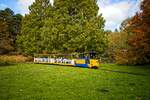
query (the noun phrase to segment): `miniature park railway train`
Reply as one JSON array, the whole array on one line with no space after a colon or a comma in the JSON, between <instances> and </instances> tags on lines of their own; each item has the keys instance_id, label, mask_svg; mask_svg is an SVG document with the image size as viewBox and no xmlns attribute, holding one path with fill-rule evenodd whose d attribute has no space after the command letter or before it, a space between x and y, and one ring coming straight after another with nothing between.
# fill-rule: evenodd
<instances>
[{"instance_id":1,"label":"miniature park railway train","mask_svg":"<svg viewBox=\"0 0 150 100\"><path fill-rule=\"evenodd\" d=\"M99 68L99 66L100 64L98 59L94 59L96 58L91 54L87 54L81 53L83 54L75 54L77 55L73 54L38 54L34 56L34 63L47 64L53 64L60 65L71 66L80 67L87 68L91 68L95 69Z\"/></svg>"}]
</instances>

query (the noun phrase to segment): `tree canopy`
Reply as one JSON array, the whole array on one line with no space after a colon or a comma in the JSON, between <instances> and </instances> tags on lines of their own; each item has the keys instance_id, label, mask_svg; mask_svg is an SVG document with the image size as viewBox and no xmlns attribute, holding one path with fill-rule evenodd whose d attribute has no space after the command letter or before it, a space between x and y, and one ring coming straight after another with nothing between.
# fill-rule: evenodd
<instances>
[{"instance_id":1,"label":"tree canopy","mask_svg":"<svg viewBox=\"0 0 150 100\"><path fill-rule=\"evenodd\" d=\"M21 25L22 15L18 14L14 14L14 13L11 9L7 8L4 10L0 10L0 54L7 53L16 49L16 44L15 46L16 38L17 34L19 34L21 29Z\"/></svg>"},{"instance_id":2,"label":"tree canopy","mask_svg":"<svg viewBox=\"0 0 150 100\"><path fill-rule=\"evenodd\" d=\"M130 46L131 46L130 50L132 54L133 55L131 55L133 59L128 59L135 64L143 64L150 63L150 35L150 9L149 4L150 6L150 0L144 0L141 5L141 8L142 12L138 13L137 14L137 15L133 17L134 18L130 21L130 25L129 27L131 31L134 34L129 38L129 42L128 40Z\"/></svg>"},{"instance_id":3,"label":"tree canopy","mask_svg":"<svg viewBox=\"0 0 150 100\"><path fill-rule=\"evenodd\" d=\"M22 26L22 30L20 36L18 36L17 40L20 51L25 53L27 54L42 53L43 51L48 52L79 52L87 52L91 50L98 51L96 52L103 53L105 49L107 45L107 35L105 31L104 30L104 22L105 22L102 16L103 15L98 15L98 9L97 1L95 0L81 0L83 1L75 0L55 0L53 5L48 1L50 0L35 0L35 2L29 7L30 9L30 13L23 18Z\"/></svg>"},{"instance_id":4,"label":"tree canopy","mask_svg":"<svg viewBox=\"0 0 150 100\"><path fill-rule=\"evenodd\" d=\"M121 25L121 32L119 32L120 36L124 38L118 43L117 42L115 43L118 47L119 45L119 50L115 52L117 53L115 55L116 61L117 63L122 64L138 65L139 64L149 64L150 62L150 28L149 29L150 25L150 9L149 4L150 6L150 0L143 0L143 2L141 4L141 11L136 14L136 15L131 18L126 19ZM125 48L121 48L122 46L118 44L123 43L124 47ZM112 39L110 43L113 43L111 46L115 46L113 42ZM115 37L116 33L115 35L114 33L112 37ZM125 42L122 41L126 40L125 41ZM117 49L116 46L115 49ZM123 33L125 34L122 34Z\"/></svg>"}]
</instances>

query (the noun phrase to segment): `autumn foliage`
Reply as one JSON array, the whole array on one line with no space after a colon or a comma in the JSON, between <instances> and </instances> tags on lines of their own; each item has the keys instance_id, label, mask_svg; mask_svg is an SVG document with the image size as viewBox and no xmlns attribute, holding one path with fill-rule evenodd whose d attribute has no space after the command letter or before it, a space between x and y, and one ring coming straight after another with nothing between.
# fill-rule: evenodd
<instances>
[{"instance_id":1,"label":"autumn foliage","mask_svg":"<svg viewBox=\"0 0 150 100\"><path fill-rule=\"evenodd\" d=\"M126 52L121 51L123 50L118 51L116 55L117 61L117 63L122 64L130 64L134 65L141 64L149 64L150 62L150 0L144 0L141 4L141 9L140 13L138 13L127 23L129 24L124 31L132 33L128 39L127 45L128 43L129 47L130 48L126 48Z\"/></svg>"},{"instance_id":2,"label":"autumn foliage","mask_svg":"<svg viewBox=\"0 0 150 100\"><path fill-rule=\"evenodd\" d=\"M129 50L130 54L131 52L132 54L133 55L129 56L129 61L130 59L133 64L141 64L150 63L150 58L149 60L150 56L150 0L144 0L142 4L141 5L141 11L142 9L141 13L137 14L131 21L131 27L130 25L131 30L133 33L133 35L129 38L128 42L131 47Z\"/></svg>"}]
</instances>

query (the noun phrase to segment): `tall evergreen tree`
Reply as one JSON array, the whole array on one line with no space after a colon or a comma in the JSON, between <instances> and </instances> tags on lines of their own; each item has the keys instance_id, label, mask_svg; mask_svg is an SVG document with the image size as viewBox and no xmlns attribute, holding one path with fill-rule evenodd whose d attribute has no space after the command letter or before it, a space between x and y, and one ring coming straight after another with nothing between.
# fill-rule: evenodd
<instances>
[{"instance_id":1,"label":"tall evergreen tree","mask_svg":"<svg viewBox=\"0 0 150 100\"><path fill-rule=\"evenodd\" d=\"M104 20L102 16L98 14L98 7L96 3L96 0L81 0L83 1L75 0L55 0L53 5L52 7L48 0L36 0L30 7L30 12L23 20L22 30L21 34L18 38L18 43L22 51L28 54L39 53L43 51L51 52L56 51L64 52L65 51L75 52L75 51L79 52L83 52L93 50L100 52L103 52L105 47L106 47L107 41L106 35L103 29L104 27Z\"/></svg>"},{"instance_id":2,"label":"tall evergreen tree","mask_svg":"<svg viewBox=\"0 0 150 100\"><path fill-rule=\"evenodd\" d=\"M98 16L98 5L96 4L96 0L84 0L80 1L76 0L64 0L66 1L59 0L55 0L54 4L56 13L58 18L57 21L58 24L57 24L59 35L61 35L60 40L63 40L61 49L64 50L64 48L65 48L70 51L74 51L81 52L89 51L92 49L96 51L102 52L103 51L105 46L106 46L106 35L103 29L104 27L104 21L101 15Z\"/></svg>"},{"instance_id":3,"label":"tall evergreen tree","mask_svg":"<svg viewBox=\"0 0 150 100\"><path fill-rule=\"evenodd\" d=\"M29 7L30 13L23 18L22 27L21 33L17 40L19 48L20 48L20 51L25 53L26 54L30 54L37 53L41 52L42 48L41 45L42 47L41 40L42 42L41 37L42 33L41 32L42 27L43 29L44 21L43 21L46 17L47 19L47 15L46 13L49 6L50 5L49 0L35 0L35 2Z\"/></svg>"}]
</instances>

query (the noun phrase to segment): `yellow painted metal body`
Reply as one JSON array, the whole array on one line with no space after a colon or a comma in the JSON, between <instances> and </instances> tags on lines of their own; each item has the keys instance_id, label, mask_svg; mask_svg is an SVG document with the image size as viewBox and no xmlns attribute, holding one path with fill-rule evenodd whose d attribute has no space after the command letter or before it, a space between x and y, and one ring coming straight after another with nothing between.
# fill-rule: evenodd
<instances>
[{"instance_id":1,"label":"yellow painted metal body","mask_svg":"<svg viewBox=\"0 0 150 100\"><path fill-rule=\"evenodd\" d=\"M98 60L96 59L90 59L88 64L87 65L85 59L75 59L75 66L78 66L90 68L99 68L100 64Z\"/></svg>"},{"instance_id":2,"label":"yellow painted metal body","mask_svg":"<svg viewBox=\"0 0 150 100\"><path fill-rule=\"evenodd\" d=\"M80 64L85 64L85 59L75 59L75 63Z\"/></svg>"},{"instance_id":3,"label":"yellow painted metal body","mask_svg":"<svg viewBox=\"0 0 150 100\"><path fill-rule=\"evenodd\" d=\"M100 62L96 59L90 59L89 69L90 68L95 68L93 67L97 68L95 67L99 68L100 64Z\"/></svg>"}]
</instances>

